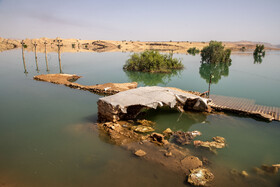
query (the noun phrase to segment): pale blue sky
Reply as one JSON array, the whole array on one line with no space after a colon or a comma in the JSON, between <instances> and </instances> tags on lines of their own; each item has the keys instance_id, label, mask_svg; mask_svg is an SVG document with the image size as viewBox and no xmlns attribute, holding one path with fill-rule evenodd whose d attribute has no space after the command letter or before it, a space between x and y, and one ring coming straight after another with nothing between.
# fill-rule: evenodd
<instances>
[{"instance_id":1,"label":"pale blue sky","mask_svg":"<svg viewBox=\"0 0 280 187\"><path fill-rule=\"evenodd\" d=\"M58 36L64 38L96 39L113 40L170 41L207 41L211 40L230 41L237 41L244 40L269 42L275 44L280 44L280 0L174 0L108 0L45 0L0 0L0 37L21 39L28 38L49 37L53 38Z\"/></svg>"}]
</instances>

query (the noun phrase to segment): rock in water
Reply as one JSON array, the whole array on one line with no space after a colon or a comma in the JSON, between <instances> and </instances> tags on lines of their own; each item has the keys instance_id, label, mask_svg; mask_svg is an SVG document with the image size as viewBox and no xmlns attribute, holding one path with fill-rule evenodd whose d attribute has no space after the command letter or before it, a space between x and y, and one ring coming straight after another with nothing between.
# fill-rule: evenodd
<instances>
[{"instance_id":1,"label":"rock in water","mask_svg":"<svg viewBox=\"0 0 280 187\"><path fill-rule=\"evenodd\" d=\"M203 163L202 162L198 157L192 156L187 156L189 157L185 157L182 161L181 159L181 164L182 164L184 168L194 169L197 168L202 167Z\"/></svg>"},{"instance_id":2,"label":"rock in water","mask_svg":"<svg viewBox=\"0 0 280 187\"><path fill-rule=\"evenodd\" d=\"M147 120L143 119L144 120L137 120L137 123L141 124L139 125L148 126L153 126L157 123Z\"/></svg>"},{"instance_id":3,"label":"rock in water","mask_svg":"<svg viewBox=\"0 0 280 187\"><path fill-rule=\"evenodd\" d=\"M167 157L171 157L172 156L172 152L166 152L164 155Z\"/></svg>"},{"instance_id":4,"label":"rock in water","mask_svg":"<svg viewBox=\"0 0 280 187\"><path fill-rule=\"evenodd\" d=\"M218 136L214 137L213 136L213 140L218 143L225 143L225 138Z\"/></svg>"},{"instance_id":5,"label":"rock in water","mask_svg":"<svg viewBox=\"0 0 280 187\"><path fill-rule=\"evenodd\" d=\"M164 145L170 143L166 140L165 140L163 135L158 133L152 133L149 137L151 142L155 143L159 145Z\"/></svg>"},{"instance_id":6,"label":"rock in water","mask_svg":"<svg viewBox=\"0 0 280 187\"><path fill-rule=\"evenodd\" d=\"M261 167L261 169L268 173L273 174L274 174L278 173L279 169L277 166L270 166L263 164Z\"/></svg>"},{"instance_id":7,"label":"rock in water","mask_svg":"<svg viewBox=\"0 0 280 187\"><path fill-rule=\"evenodd\" d=\"M199 146L209 148L209 150L214 152L215 154L217 148L221 149L219 148L224 148L226 146L225 139L225 138L217 136L218 137L213 137L213 140L215 140L211 142L207 141L203 142L204 141L197 140L193 142L194 146L199 147Z\"/></svg>"},{"instance_id":8,"label":"rock in water","mask_svg":"<svg viewBox=\"0 0 280 187\"><path fill-rule=\"evenodd\" d=\"M134 153L134 154L139 157L145 156L146 154L146 152L140 149L138 150Z\"/></svg>"},{"instance_id":9,"label":"rock in water","mask_svg":"<svg viewBox=\"0 0 280 187\"><path fill-rule=\"evenodd\" d=\"M265 175L265 171L257 167L254 167L253 170L257 173L255 174L261 175Z\"/></svg>"},{"instance_id":10,"label":"rock in water","mask_svg":"<svg viewBox=\"0 0 280 187\"><path fill-rule=\"evenodd\" d=\"M178 143L182 145L190 144L193 139L197 136L201 135L202 134L198 131L185 132L181 131L178 131L173 133L174 140Z\"/></svg>"},{"instance_id":11,"label":"rock in water","mask_svg":"<svg viewBox=\"0 0 280 187\"><path fill-rule=\"evenodd\" d=\"M143 125L137 125L139 126L134 126L130 128L136 132L144 133L149 132L155 131L156 130L151 127Z\"/></svg>"},{"instance_id":12,"label":"rock in water","mask_svg":"<svg viewBox=\"0 0 280 187\"><path fill-rule=\"evenodd\" d=\"M191 170L191 172L188 176L188 182L193 185L196 186L205 186L214 179L214 175L207 169L202 168L199 168Z\"/></svg>"},{"instance_id":13,"label":"rock in water","mask_svg":"<svg viewBox=\"0 0 280 187\"><path fill-rule=\"evenodd\" d=\"M167 129L163 131L164 136L165 135L169 135L173 133L171 129L169 128L167 128Z\"/></svg>"},{"instance_id":14,"label":"rock in water","mask_svg":"<svg viewBox=\"0 0 280 187\"><path fill-rule=\"evenodd\" d=\"M280 169L280 164L275 164L271 166L276 167L279 169Z\"/></svg>"},{"instance_id":15,"label":"rock in water","mask_svg":"<svg viewBox=\"0 0 280 187\"><path fill-rule=\"evenodd\" d=\"M244 169L241 173L242 176L244 177L248 177L249 175Z\"/></svg>"}]
</instances>

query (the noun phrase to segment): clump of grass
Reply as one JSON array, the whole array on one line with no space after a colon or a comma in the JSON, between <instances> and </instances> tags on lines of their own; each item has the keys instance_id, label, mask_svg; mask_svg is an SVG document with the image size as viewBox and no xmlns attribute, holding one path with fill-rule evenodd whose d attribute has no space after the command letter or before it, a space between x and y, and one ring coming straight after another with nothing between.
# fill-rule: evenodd
<instances>
[{"instance_id":1,"label":"clump of grass","mask_svg":"<svg viewBox=\"0 0 280 187\"><path fill-rule=\"evenodd\" d=\"M136 53L132 54L123 67L123 69L130 71L153 72L151 73L171 73L172 70L177 69L181 69L184 67L180 59L174 58L172 53L168 54L161 54L157 51L151 50L147 50L141 53Z\"/></svg>"},{"instance_id":2,"label":"clump of grass","mask_svg":"<svg viewBox=\"0 0 280 187\"><path fill-rule=\"evenodd\" d=\"M200 52L200 50L195 47L191 48L190 47L187 51L188 53L194 56Z\"/></svg>"}]
</instances>

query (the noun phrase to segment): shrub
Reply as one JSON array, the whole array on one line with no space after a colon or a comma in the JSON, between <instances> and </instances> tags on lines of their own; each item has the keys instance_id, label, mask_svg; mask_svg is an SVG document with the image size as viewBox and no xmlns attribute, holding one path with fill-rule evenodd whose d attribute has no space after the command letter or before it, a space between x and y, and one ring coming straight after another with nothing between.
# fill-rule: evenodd
<instances>
[{"instance_id":1,"label":"shrub","mask_svg":"<svg viewBox=\"0 0 280 187\"><path fill-rule=\"evenodd\" d=\"M213 63L227 62L231 62L230 55L231 55L231 51L230 49L226 49L225 51L223 44L222 46L222 42L212 41L210 41L209 46L204 47L201 51L201 58L202 62Z\"/></svg>"},{"instance_id":2,"label":"shrub","mask_svg":"<svg viewBox=\"0 0 280 187\"><path fill-rule=\"evenodd\" d=\"M200 50L195 47L191 48L190 47L187 51L188 53L194 56L200 52Z\"/></svg>"},{"instance_id":3,"label":"shrub","mask_svg":"<svg viewBox=\"0 0 280 187\"><path fill-rule=\"evenodd\" d=\"M23 44L23 48L27 48L27 45L25 44Z\"/></svg>"},{"instance_id":4,"label":"shrub","mask_svg":"<svg viewBox=\"0 0 280 187\"><path fill-rule=\"evenodd\" d=\"M75 48L75 44L72 44L72 48Z\"/></svg>"},{"instance_id":5,"label":"shrub","mask_svg":"<svg viewBox=\"0 0 280 187\"><path fill-rule=\"evenodd\" d=\"M136 53L132 54L123 67L123 69L130 71L152 72L154 73L158 72L165 73L170 73L172 69L181 69L184 67L180 59L174 58L172 53L168 54L161 54L157 51L151 50L147 50L141 53Z\"/></svg>"}]
</instances>

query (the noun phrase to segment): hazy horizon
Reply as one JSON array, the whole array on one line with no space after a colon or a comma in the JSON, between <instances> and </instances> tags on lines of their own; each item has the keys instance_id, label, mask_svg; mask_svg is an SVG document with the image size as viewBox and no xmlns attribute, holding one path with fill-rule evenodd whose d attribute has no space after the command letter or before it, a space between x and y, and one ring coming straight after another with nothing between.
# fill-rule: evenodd
<instances>
[{"instance_id":1,"label":"hazy horizon","mask_svg":"<svg viewBox=\"0 0 280 187\"><path fill-rule=\"evenodd\" d=\"M106 0L101 2L86 0L81 1L63 0L59 1L51 0L47 1L31 0L0 0L0 18L1 24L0 37L18 39L47 37L52 38L60 37L63 38L72 38L94 40L129 40L152 41L208 41L212 40L227 41L243 41L266 42L274 44L280 44L280 10L280 1L276 0L261 1L259 0L238 0L231 2L219 0L207 1L199 0L195 1L183 0L170 1L162 0L146 1L130 1L126 0L118 1Z\"/></svg>"}]
</instances>

